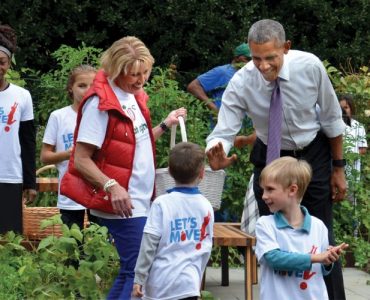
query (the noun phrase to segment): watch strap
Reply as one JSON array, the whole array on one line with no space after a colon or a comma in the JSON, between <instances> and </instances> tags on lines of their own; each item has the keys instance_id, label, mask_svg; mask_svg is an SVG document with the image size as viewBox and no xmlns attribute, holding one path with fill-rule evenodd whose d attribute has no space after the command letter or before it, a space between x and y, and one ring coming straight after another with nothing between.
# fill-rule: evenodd
<instances>
[{"instance_id":1,"label":"watch strap","mask_svg":"<svg viewBox=\"0 0 370 300\"><path fill-rule=\"evenodd\" d=\"M332 166L335 167L345 167L346 165L346 160L344 159L341 159L337 160L332 160Z\"/></svg>"}]
</instances>

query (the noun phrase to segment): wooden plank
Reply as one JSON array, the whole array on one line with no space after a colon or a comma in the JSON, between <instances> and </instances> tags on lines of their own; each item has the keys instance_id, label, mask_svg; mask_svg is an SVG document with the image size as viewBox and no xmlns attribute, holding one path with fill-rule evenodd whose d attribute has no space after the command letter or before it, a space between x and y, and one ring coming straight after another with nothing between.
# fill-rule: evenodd
<instances>
[{"instance_id":1,"label":"wooden plank","mask_svg":"<svg viewBox=\"0 0 370 300\"><path fill-rule=\"evenodd\" d=\"M218 222L214 224L214 233L213 242L214 246L221 246L222 254L227 254L226 250L228 246L239 246L244 248L245 254L245 261L244 265L245 273L245 300L253 299L252 286L253 283L257 283L257 266L255 256L253 252L252 246L256 245L256 238L253 236L251 236L240 230L240 223L222 223ZM221 255L221 267L222 275L221 279L222 281L221 285L229 285L228 270L228 259L226 255Z\"/></svg>"},{"instance_id":2,"label":"wooden plank","mask_svg":"<svg viewBox=\"0 0 370 300\"><path fill-rule=\"evenodd\" d=\"M251 300L253 299L252 282L252 272L253 274L252 267L253 267L252 260L252 248L250 247L245 247L245 267L244 265L245 273L245 299L247 300Z\"/></svg>"},{"instance_id":3,"label":"wooden plank","mask_svg":"<svg viewBox=\"0 0 370 300\"><path fill-rule=\"evenodd\" d=\"M251 236L229 224L218 223L214 223L214 237L213 241L215 246L255 246L255 237Z\"/></svg>"},{"instance_id":4,"label":"wooden plank","mask_svg":"<svg viewBox=\"0 0 370 300\"><path fill-rule=\"evenodd\" d=\"M256 285L257 283L258 285L258 267L257 258L253 250L252 261L252 284Z\"/></svg>"}]
</instances>

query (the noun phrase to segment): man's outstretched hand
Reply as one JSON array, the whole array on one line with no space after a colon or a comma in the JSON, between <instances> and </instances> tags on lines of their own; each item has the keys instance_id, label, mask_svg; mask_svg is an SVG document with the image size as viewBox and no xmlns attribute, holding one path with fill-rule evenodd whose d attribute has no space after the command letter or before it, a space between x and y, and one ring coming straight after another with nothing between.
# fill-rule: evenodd
<instances>
[{"instance_id":1,"label":"man's outstretched hand","mask_svg":"<svg viewBox=\"0 0 370 300\"><path fill-rule=\"evenodd\" d=\"M230 157L227 157L225 153L221 142L220 142L214 146L206 152L206 154L208 158L209 164L212 170L217 170L226 168L232 164L237 160L237 156L238 155L234 154Z\"/></svg>"}]
</instances>

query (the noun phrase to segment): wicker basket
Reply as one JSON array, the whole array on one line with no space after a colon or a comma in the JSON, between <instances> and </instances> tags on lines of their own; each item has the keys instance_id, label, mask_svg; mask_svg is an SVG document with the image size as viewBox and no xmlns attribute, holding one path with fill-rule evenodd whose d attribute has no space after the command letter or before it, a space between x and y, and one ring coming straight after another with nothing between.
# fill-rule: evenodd
<instances>
[{"instance_id":1,"label":"wicker basket","mask_svg":"<svg viewBox=\"0 0 370 300\"><path fill-rule=\"evenodd\" d=\"M224 182L226 174L224 170L213 171L207 166L205 170L205 175L203 179L199 184L199 188L201 192L210 202L213 208L216 210L220 209L221 203L221 198L223 190ZM168 174L168 168L161 168L156 170L156 195L158 196L166 193L167 189L174 187L175 183L173 178Z\"/></svg>"},{"instance_id":2,"label":"wicker basket","mask_svg":"<svg viewBox=\"0 0 370 300\"><path fill-rule=\"evenodd\" d=\"M56 207L28 207L24 205L23 210L23 235L31 240L40 240L46 237L51 235L58 236L62 236L61 228L61 224L50 226L42 230L40 229L40 225L42 220L47 219L59 213L59 209Z\"/></svg>"},{"instance_id":3,"label":"wicker basket","mask_svg":"<svg viewBox=\"0 0 370 300\"><path fill-rule=\"evenodd\" d=\"M219 209L221 205L221 200L225 178L226 174L224 170L213 171L208 165L205 169L205 175L203 179L199 184L199 188L201 192L210 202L212 206L215 210ZM156 170L156 195L158 196L166 193L167 189L174 187L175 183L173 178L169 175L168 168L160 168ZM181 132L182 141L187 141L185 126L183 119L179 116L179 121ZM176 130L176 126L173 126L171 130L171 136L170 149L175 145Z\"/></svg>"},{"instance_id":4,"label":"wicker basket","mask_svg":"<svg viewBox=\"0 0 370 300\"><path fill-rule=\"evenodd\" d=\"M23 235L31 240L39 240L44 238L50 235L60 236L62 233L60 224L50 226L42 230L40 228L41 221L49 218L59 213L59 209L56 207L29 207L24 204L23 207ZM50 183L44 186L50 187L48 190L44 189L42 191L52 191L57 192L57 186L53 183L55 183L55 178L39 177L37 182ZM48 165L41 168L36 171L36 176L47 170L55 169L55 165Z\"/></svg>"}]
</instances>

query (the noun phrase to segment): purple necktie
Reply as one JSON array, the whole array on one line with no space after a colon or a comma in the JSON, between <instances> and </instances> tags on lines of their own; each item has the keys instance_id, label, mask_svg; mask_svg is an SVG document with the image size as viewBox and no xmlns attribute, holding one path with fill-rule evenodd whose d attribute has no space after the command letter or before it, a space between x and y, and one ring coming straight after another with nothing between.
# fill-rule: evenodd
<instances>
[{"instance_id":1,"label":"purple necktie","mask_svg":"<svg viewBox=\"0 0 370 300\"><path fill-rule=\"evenodd\" d=\"M269 114L268 132L267 151L266 165L272 161L280 157L281 141L282 116L283 115L281 93L280 95L279 78L275 82L275 86L272 93L271 98Z\"/></svg>"}]
</instances>

